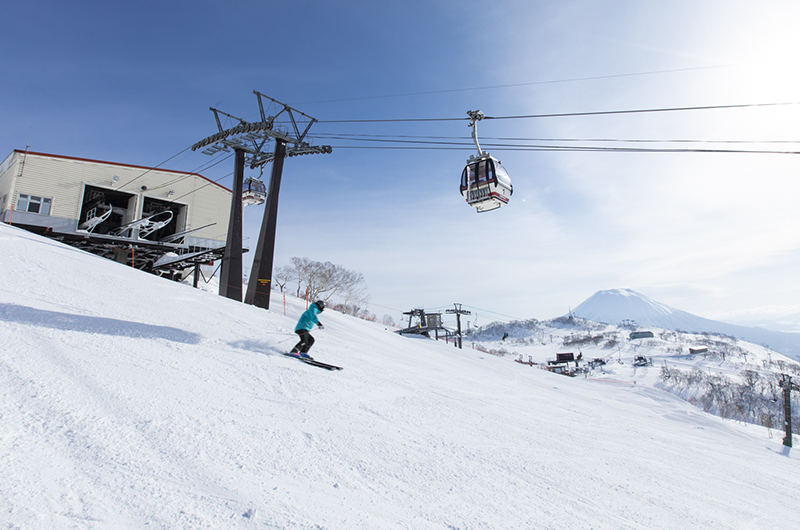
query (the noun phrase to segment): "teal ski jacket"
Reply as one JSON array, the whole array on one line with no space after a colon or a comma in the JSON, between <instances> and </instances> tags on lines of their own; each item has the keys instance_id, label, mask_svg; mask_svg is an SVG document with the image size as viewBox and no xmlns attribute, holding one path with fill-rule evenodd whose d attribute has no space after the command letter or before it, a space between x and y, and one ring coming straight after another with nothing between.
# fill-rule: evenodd
<instances>
[{"instance_id":1,"label":"teal ski jacket","mask_svg":"<svg viewBox=\"0 0 800 530\"><path fill-rule=\"evenodd\" d=\"M312 304L301 316L296 326L295 331L305 330L310 331L314 325L319 323L317 316L321 311L316 304Z\"/></svg>"}]
</instances>

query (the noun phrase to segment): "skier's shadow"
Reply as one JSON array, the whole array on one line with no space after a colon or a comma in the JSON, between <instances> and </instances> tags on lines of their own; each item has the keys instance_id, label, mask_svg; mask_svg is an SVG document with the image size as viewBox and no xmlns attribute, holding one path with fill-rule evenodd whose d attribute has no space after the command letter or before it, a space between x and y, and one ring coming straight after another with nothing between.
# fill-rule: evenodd
<instances>
[{"instance_id":1,"label":"skier's shadow","mask_svg":"<svg viewBox=\"0 0 800 530\"><path fill-rule=\"evenodd\" d=\"M176 328L153 325L104 317L74 314L45 310L14 304L0 303L0 320L22 324L59 330L147 339L158 338L181 343L196 344L200 342L200 335Z\"/></svg>"}]
</instances>

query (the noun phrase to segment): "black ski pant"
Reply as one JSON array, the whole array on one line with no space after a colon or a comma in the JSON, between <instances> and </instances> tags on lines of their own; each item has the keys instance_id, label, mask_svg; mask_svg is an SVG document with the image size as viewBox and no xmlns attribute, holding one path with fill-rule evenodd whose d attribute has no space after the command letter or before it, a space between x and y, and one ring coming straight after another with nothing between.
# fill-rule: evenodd
<instances>
[{"instance_id":1,"label":"black ski pant","mask_svg":"<svg viewBox=\"0 0 800 530\"><path fill-rule=\"evenodd\" d=\"M315 342L315 340L308 330L301 329L303 330L296 330L295 333L299 334L300 340L296 346L293 349L294 352L307 353Z\"/></svg>"}]
</instances>

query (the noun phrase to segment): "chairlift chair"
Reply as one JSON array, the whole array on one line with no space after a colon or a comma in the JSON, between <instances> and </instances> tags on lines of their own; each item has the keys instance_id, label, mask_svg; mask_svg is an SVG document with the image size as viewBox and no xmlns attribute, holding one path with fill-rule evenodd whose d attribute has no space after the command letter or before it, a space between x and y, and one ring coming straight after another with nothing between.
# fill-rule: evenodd
<instances>
[{"instance_id":1,"label":"chairlift chair","mask_svg":"<svg viewBox=\"0 0 800 530\"><path fill-rule=\"evenodd\" d=\"M97 207L93 208L87 212L86 220L77 228L80 230L84 230L90 233L92 233L97 226L109 218L113 211L113 206L111 205L100 204L99 206L103 207L107 206L108 208L106 211L99 215L97 213Z\"/></svg>"}]
</instances>

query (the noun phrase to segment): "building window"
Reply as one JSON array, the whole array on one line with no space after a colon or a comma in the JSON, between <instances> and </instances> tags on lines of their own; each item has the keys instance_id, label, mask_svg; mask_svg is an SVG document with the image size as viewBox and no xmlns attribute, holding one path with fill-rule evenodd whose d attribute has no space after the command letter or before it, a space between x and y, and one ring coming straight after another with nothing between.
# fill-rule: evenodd
<instances>
[{"instance_id":1,"label":"building window","mask_svg":"<svg viewBox=\"0 0 800 530\"><path fill-rule=\"evenodd\" d=\"M16 210L32 213L36 213L45 215L49 215L51 206L52 199L24 194L19 194Z\"/></svg>"}]
</instances>

